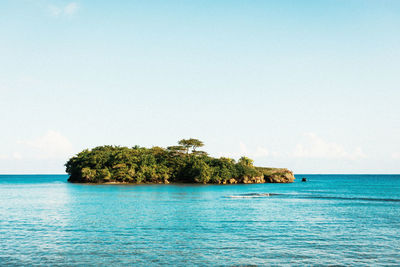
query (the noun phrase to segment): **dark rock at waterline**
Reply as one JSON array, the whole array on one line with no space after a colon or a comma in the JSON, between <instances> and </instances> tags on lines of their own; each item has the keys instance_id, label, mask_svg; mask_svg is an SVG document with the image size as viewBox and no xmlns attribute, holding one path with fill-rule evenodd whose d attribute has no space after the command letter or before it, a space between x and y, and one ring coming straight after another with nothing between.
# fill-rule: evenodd
<instances>
[{"instance_id":1,"label":"dark rock at waterline","mask_svg":"<svg viewBox=\"0 0 400 267\"><path fill-rule=\"evenodd\" d=\"M301 181L304 182L308 181L307 180L304 176Z\"/></svg>"}]
</instances>

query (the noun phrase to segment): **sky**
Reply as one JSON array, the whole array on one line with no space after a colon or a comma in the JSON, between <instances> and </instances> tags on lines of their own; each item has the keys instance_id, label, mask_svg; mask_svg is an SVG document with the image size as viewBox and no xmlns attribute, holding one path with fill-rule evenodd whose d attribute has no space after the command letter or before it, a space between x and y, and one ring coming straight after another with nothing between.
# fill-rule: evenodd
<instances>
[{"instance_id":1,"label":"sky","mask_svg":"<svg viewBox=\"0 0 400 267\"><path fill-rule=\"evenodd\" d=\"M297 173L400 173L400 0L312 0L248 1L224 0L115 1L1 0L0 8L0 174L38 174L65 173L64 163L72 156L84 149L101 145L142 146L169 146L184 138L197 138L205 142L204 150L212 156L238 158L243 155L254 159L257 166L287 167Z\"/></svg>"}]
</instances>

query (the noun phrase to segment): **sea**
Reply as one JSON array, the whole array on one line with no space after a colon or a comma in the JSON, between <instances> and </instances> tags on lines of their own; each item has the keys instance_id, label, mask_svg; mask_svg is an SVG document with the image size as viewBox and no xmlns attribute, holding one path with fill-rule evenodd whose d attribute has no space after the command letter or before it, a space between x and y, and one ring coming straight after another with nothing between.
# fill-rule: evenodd
<instances>
[{"instance_id":1,"label":"sea","mask_svg":"<svg viewBox=\"0 0 400 267\"><path fill-rule=\"evenodd\" d=\"M195 185L191 184L149 185L96 185L67 183L67 175L0 175L0 266L171 266L334 266L400 266L400 175L318 175L296 174L296 182L289 184ZM307 178L307 182L301 182L302 177Z\"/></svg>"}]
</instances>

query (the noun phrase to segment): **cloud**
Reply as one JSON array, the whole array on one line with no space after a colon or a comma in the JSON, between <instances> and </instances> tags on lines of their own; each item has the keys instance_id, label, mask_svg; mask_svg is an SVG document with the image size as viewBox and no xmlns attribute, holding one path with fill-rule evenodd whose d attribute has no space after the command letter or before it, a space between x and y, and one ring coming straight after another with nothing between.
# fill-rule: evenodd
<instances>
[{"instance_id":1,"label":"cloud","mask_svg":"<svg viewBox=\"0 0 400 267\"><path fill-rule=\"evenodd\" d=\"M71 15L75 14L78 9L78 7L77 3L73 2L72 2L68 4L64 7L64 13L67 15Z\"/></svg>"},{"instance_id":2,"label":"cloud","mask_svg":"<svg viewBox=\"0 0 400 267\"><path fill-rule=\"evenodd\" d=\"M395 152L393 153L392 154L392 158L395 159L400 159L400 153L399 152Z\"/></svg>"},{"instance_id":3,"label":"cloud","mask_svg":"<svg viewBox=\"0 0 400 267\"><path fill-rule=\"evenodd\" d=\"M24 151L29 152L26 154L32 153L32 156L36 158L64 158L69 156L73 154L73 147L71 143L67 138L57 131L49 130L44 135L32 140L20 141L18 143L24 146ZM18 152L19 158L23 157ZM18 158L18 156L14 155L14 158Z\"/></svg>"},{"instance_id":4,"label":"cloud","mask_svg":"<svg viewBox=\"0 0 400 267\"><path fill-rule=\"evenodd\" d=\"M240 153L237 155L245 155L251 157L257 158L261 157L265 157L271 154L270 153L266 148L259 146L254 149L248 149L248 147L242 142L240 142Z\"/></svg>"},{"instance_id":5,"label":"cloud","mask_svg":"<svg viewBox=\"0 0 400 267\"><path fill-rule=\"evenodd\" d=\"M261 146L254 147L250 147L250 148L244 143L243 142L239 142L236 147L236 149L232 151L232 150L225 151L223 152L219 151L214 154L214 156L221 157L229 157L238 159L239 158L243 156L249 157L257 159L258 158L266 157L270 155L275 155L267 149Z\"/></svg>"},{"instance_id":6,"label":"cloud","mask_svg":"<svg viewBox=\"0 0 400 267\"><path fill-rule=\"evenodd\" d=\"M356 160L356 159L365 158L366 156L360 147L357 148L352 151L346 150L343 145L331 142L327 142L320 137L313 133L305 133L306 142L297 144L294 150L291 155L292 157L301 158L338 158Z\"/></svg>"},{"instance_id":7,"label":"cloud","mask_svg":"<svg viewBox=\"0 0 400 267\"><path fill-rule=\"evenodd\" d=\"M22 159L22 155L18 152L14 152L12 155L12 158L15 159Z\"/></svg>"},{"instance_id":8,"label":"cloud","mask_svg":"<svg viewBox=\"0 0 400 267\"><path fill-rule=\"evenodd\" d=\"M0 156L0 160L18 159L16 160L18 160L23 158L21 154L18 152L14 152L10 155L1 154Z\"/></svg>"},{"instance_id":9,"label":"cloud","mask_svg":"<svg viewBox=\"0 0 400 267\"><path fill-rule=\"evenodd\" d=\"M67 16L71 16L75 14L78 10L79 9L79 5L75 2L71 2L63 6L59 6L51 5L48 7L48 9L50 13L53 17Z\"/></svg>"}]
</instances>

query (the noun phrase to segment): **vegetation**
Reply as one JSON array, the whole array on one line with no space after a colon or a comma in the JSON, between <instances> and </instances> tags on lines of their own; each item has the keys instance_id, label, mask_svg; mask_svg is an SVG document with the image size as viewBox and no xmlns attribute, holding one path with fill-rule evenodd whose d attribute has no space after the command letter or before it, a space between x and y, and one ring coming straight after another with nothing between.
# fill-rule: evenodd
<instances>
[{"instance_id":1,"label":"vegetation","mask_svg":"<svg viewBox=\"0 0 400 267\"><path fill-rule=\"evenodd\" d=\"M148 148L136 146L131 148L115 146L101 146L88 150L86 149L70 159L65 165L66 171L70 176L68 182L89 183L162 183L177 182L200 183L212 183L219 184L234 183L250 181L261 178L263 183L264 172L262 168L254 167L251 159L244 157L240 158L237 163L234 159L228 158L215 158L208 156L206 152L196 150L204 145L199 139L181 139L178 146L171 146L167 148L156 147Z\"/></svg>"}]
</instances>

